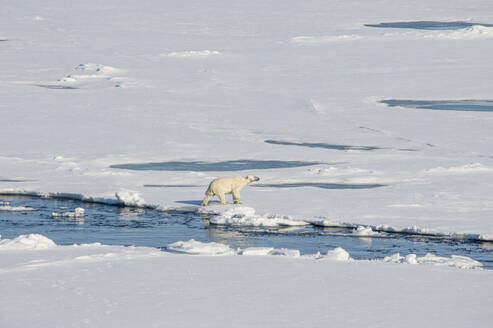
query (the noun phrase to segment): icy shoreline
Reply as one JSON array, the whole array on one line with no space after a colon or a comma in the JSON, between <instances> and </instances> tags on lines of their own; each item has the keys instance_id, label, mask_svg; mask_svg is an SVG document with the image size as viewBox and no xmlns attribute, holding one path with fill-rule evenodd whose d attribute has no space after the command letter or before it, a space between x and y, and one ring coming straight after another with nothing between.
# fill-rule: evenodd
<instances>
[{"instance_id":1,"label":"icy shoreline","mask_svg":"<svg viewBox=\"0 0 493 328\"><path fill-rule=\"evenodd\" d=\"M153 248L113 246L90 244L58 246L41 235L19 237L0 245L0 288L7 297L0 298L0 324L7 327L37 327L41 326L64 327L83 327L89 325L96 327L143 327L161 326L165 323L180 327L238 327L267 326L271 327L326 326L328 322L338 327L347 326L348 317L360 320L352 327L407 327L422 326L462 327L474 321L478 327L488 327L491 317L489 293L492 271L478 269L464 270L465 258L408 257L404 259L397 254L386 261L351 261L343 249L335 249L318 259L296 256L296 252L257 248L244 250L241 256L195 256L165 252ZM184 249L216 250L224 246L183 242ZM449 261L455 261L459 266L451 267Z\"/></svg>"},{"instance_id":2,"label":"icy shoreline","mask_svg":"<svg viewBox=\"0 0 493 328\"><path fill-rule=\"evenodd\" d=\"M410 254L404 257L397 253L379 260L378 259L368 260L354 260L347 251L340 247L328 250L326 254L321 253L301 255L300 251L296 249L278 249L270 247L256 247L238 248L236 249L224 244L215 242L200 242L192 239L188 241L180 241L167 245L165 252L170 252L190 255L205 256L265 256L274 257L278 256L310 260L329 260L347 262L379 262L409 264L411 265L422 264L453 267L461 269L480 269L483 265L479 262L465 256L452 255L451 257L442 257L427 253L425 256L418 256L415 254ZM66 249L82 247L123 247L123 249L150 250L150 254L159 254L160 250L156 248L148 247L126 246L117 246L103 245L99 243L86 244L58 245L50 239L40 234L31 234L27 235L21 235L13 239L0 239L0 253L12 251L37 251L55 249Z\"/></svg>"},{"instance_id":3,"label":"icy shoreline","mask_svg":"<svg viewBox=\"0 0 493 328\"><path fill-rule=\"evenodd\" d=\"M254 208L240 205L233 205L223 206L215 205L207 207L195 206L184 206L180 207L146 203L135 191L122 191L115 193L115 198L94 197L75 193L40 192L17 189L0 189L0 196L25 196L52 199L64 199L113 206L132 207L150 209L164 212L203 215L207 216L210 224L215 225L248 226L274 227L297 226L312 225L322 227L336 227L356 229L365 228L368 234L382 232L400 234L447 238L454 240L464 240L488 242L493 242L493 234L470 233L435 231L431 229L416 226L406 227L398 227L385 224L376 225L353 222L341 222L323 217L301 219L293 218L288 215L270 214L256 214Z\"/></svg>"}]
</instances>

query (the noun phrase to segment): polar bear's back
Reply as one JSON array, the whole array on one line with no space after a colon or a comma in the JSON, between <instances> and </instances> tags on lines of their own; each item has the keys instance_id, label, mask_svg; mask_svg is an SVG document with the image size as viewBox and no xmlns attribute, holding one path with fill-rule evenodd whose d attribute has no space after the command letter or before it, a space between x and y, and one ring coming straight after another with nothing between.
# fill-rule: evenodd
<instances>
[{"instance_id":1,"label":"polar bear's back","mask_svg":"<svg viewBox=\"0 0 493 328\"><path fill-rule=\"evenodd\" d=\"M233 190L244 186L248 184L248 180L241 176L235 177L226 177L214 179L209 185L208 190L207 188L206 194L229 193Z\"/></svg>"}]
</instances>

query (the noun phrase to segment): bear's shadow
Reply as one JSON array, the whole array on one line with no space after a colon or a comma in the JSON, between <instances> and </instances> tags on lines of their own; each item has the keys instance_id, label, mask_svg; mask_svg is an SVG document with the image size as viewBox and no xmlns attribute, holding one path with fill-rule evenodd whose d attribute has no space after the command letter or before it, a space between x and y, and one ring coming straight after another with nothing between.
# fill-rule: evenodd
<instances>
[{"instance_id":1,"label":"bear's shadow","mask_svg":"<svg viewBox=\"0 0 493 328\"><path fill-rule=\"evenodd\" d=\"M178 203L190 205L194 205L201 206L202 204L202 200L181 200L183 201L179 201L175 202ZM213 200L208 203L210 204L220 204L220 201L216 200Z\"/></svg>"}]
</instances>

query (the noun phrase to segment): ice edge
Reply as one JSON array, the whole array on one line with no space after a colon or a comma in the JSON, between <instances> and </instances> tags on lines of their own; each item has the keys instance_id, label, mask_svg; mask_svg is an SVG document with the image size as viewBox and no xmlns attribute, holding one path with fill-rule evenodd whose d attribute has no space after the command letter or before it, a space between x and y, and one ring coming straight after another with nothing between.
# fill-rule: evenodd
<instances>
[{"instance_id":1,"label":"ice edge","mask_svg":"<svg viewBox=\"0 0 493 328\"><path fill-rule=\"evenodd\" d=\"M201 206L184 206L180 207L146 203L131 203L114 198L94 197L76 193L30 191L21 189L0 189L0 195L15 195L54 199L61 199L76 200L84 202L123 207L132 207L150 209L169 213L204 214L216 215L221 214L214 211L201 211ZM493 242L493 234L446 232L435 231L427 228L421 228L417 226L407 227L398 227L387 225L373 225L345 222L340 222L328 219L324 217L318 217L318 218L299 220L308 224L321 227L332 227L355 228L362 227L371 229L376 232L381 232L401 234L448 238L455 240L461 240Z\"/></svg>"}]
</instances>

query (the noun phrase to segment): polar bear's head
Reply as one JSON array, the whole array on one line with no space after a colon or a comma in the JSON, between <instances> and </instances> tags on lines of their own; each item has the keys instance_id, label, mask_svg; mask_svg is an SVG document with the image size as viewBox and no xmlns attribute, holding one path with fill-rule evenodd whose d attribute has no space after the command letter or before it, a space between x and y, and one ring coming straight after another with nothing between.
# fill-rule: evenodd
<instances>
[{"instance_id":1,"label":"polar bear's head","mask_svg":"<svg viewBox=\"0 0 493 328\"><path fill-rule=\"evenodd\" d=\"M245 178L248 182L249 183L256 181L259 181L260 180L257 176L253 175L247 175Z\"/></svg>"}]
</instances>

